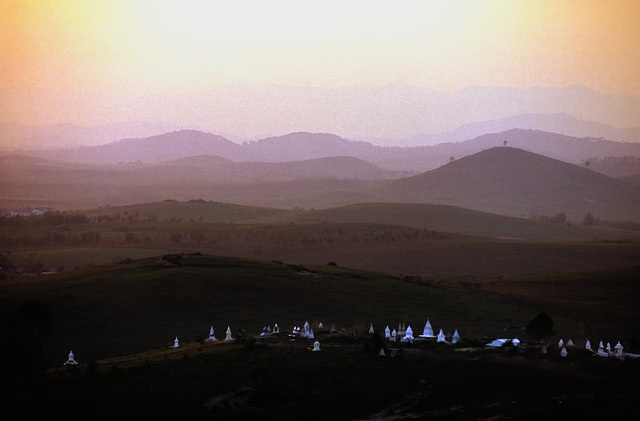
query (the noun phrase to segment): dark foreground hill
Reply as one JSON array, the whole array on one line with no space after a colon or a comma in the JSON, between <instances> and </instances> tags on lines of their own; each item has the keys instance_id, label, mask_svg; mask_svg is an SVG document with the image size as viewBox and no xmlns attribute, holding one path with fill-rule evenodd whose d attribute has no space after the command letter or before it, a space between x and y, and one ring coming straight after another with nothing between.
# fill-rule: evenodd
<instances>
[{"instance_id":1,"label":"dark foreground hill","mask_svg":"<svg viewBox=\"0 0 640 421\"><path fill-rule=\"evenodd\" d=\"M615 343L620 339L631 353L638 348L638 267L609 271L566 274L564 279L499 280L466 288L455 288L333 266L305 266L191 254L180 254L120 263L67 274L0 285L0 306L4 311L2 373L13 387L0 398L5 410L26 415L63 417L68 420L85 419L189 420L412 419L418 417L441 420L491 418L523 419L598 415L627 419L637 413L640 391L636 382L640 360L600 358L583 349L586 339ZM428 319L437 333L441 327L449 340L456 329L462 338L456 345L434 342L392 343L384 338L384 328L412 327L417 336ZM37 360L37 354L9 328L13 320L29 322L33 333L43 334L44 353L52 369L44 376L23 368ZM548 353L543 354L525 328L543 310L552 317L554 332L544 337ZM322 350L313 353L313 339L288 340L287 333L308 321ZM484 345L493 338L520 338L523 346L490 350ZM567 358L559 357L558 340L576 341ZM277 322L282 332L264 340L258 337L264 326L274 327ZM76 367L63 366L71 349L80 365ZM210 327L214 327L217 343L206 342ZM50 319L51 330L36 328ZM232 333L232 341L224 341L226 328Z\"/></svg>"}]
</instances>

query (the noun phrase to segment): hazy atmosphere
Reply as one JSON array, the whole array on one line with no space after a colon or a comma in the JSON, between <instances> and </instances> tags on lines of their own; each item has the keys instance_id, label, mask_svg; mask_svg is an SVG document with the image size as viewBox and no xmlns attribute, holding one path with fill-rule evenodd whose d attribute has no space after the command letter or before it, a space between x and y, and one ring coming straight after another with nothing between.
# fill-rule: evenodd
<instances>
[{"instance_id":1,"label":"hazy atmosphere","mask_svg":"<svg viewBox=\"0 0 640 421\"><path fill-rule=\"evenodd\" d=\"M91 126L129 122L163 123L166 127L195 128L240 140L285 134L294 131L327 132L355 140L390 141L423 133L433 134L456 129L462 124L532 112L568 112L576 117L592 121L598 117L583 110L506 107L505 100L540 94L534 88L583 86L594 92L626 97L608 101L606 113L597 122L623 127L637 126L640 91L640 27L637 23L640 4L632 0L596 1L403 1L399 2L341 1L310 2L288 1L146 1L102 0L90 1L0 0L0 86L1 122L33 126L65 124ZM516 91L500 91L501 103L478 108L478 101L495 96L493 92L467 91L472 87L510 88ZM605 115L616 114L615 122Z\"/></svg>"},{"instance_id":2,"label":"hazy atmosphere","mask_svg":"<svg viewBox=\"0 0 640 421\"><path fill-rule=\"evenodd\" d=\"M638 419L640 399L640 0L280 1L0 0L0 363L0 409L25 419L172 421L334 421Z\"/></svg>"}]
</instances>

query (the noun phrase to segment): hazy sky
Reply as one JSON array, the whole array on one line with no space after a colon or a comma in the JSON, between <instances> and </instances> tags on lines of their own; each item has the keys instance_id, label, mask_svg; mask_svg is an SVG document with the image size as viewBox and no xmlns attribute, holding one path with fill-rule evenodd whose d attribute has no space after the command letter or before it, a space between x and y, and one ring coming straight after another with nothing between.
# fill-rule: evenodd
<instances>
[{"instance_id":1,"label":"hazy sky","mask_svg":"<svg viewBox=\"0 0 640 421\"><path fill-rule=\"evenodd\" d=\"M146 115L142 107L153 106L147 99L162 95L178 95L232 85L290 85L329 88L366 85L376 86L400 82L447 93L473 85L515 87L584 85L599 92L640 96L640 0L566 1L560 0L396 1L299 1L25 0L0 0L0 121L33 124L67 123L89 125L118 121L123 116Z\"/></svg>"}]
</instances>

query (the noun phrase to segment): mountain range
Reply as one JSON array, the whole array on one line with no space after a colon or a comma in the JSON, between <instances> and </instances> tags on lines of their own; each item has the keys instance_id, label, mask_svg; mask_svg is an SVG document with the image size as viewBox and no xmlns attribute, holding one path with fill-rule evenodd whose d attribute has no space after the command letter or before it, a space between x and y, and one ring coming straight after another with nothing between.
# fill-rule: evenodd
<instances>
[{"instance_id":1,"label":"mountain range","mask_svg":"<svg viewBox=\"0 0 640 421\"><path fill-rule=\"evenodd\" d=\"M607 157L640 157L640 143L621 142L598 138L578 138L544 131L521 129L513 129L503 132L486 134L470 140L417 147L384 147L374 145L368 142L347 140L334 134L300 132L238 144L222 136L194 130L181 130L139 139L126 139L102 145L65 149L24 151L20 154L62 161L84 162L98 164L137 162L152 164L200 155L212 155L238 162L289 162L331 157L346 156L357 158L389 171L401 172L407 175L431 170L448 162L492 147L508 145L571 163L581 165ZM640 174L640 161L633 165L627 165L624 170L608 168L616 176Z\"/></svg>"},{"instance_id":2,"label":"mountain range","mask_svg":"<svg viewBox=\"0 0 640 421\"><path fill-rule=\"evenodd\" d=\"M396 83L377 87L367 86L331 89L283 86L261 87L227 87L194 93L143 99L128 106L116 105L124 122L87 127L61 124L37 127L6 121L0 123L0 150L7 151L95 146L130 138L140 138L183 129L190 129L219 134L237 143L267 138L295 132L334 133L345 139L369 142L379 146L425 146L448 142L461 142L481 135L515 129L541 130L575 137L592 137L624 142L640 142L640 98L599 93L582 86L517 88L472 87L446 94L420 87ZM188 110L187 115L177 115L175 109Z\"/></svg>"},{"instance_id":3,"label":"mountain range","mask_svg":"<svg viewBox=\"0 0 640 421\"><path fill-rule=\"evenodd\" d=\"M494 146L449 162L436 168L413 175L389 171L354 157L327 157L310 160L277 163L259 162L234 162L218 156L196 156L149 164L137 163L114 165L63 162L48 159L11 155L0 160L0 188L1 206L6 207L19 200L60 208L88 208L160 201L168 199L181 201L202 200L287 209L317 209L368 202L439 204L522 218L563 214L572 222L580 222L589 212L597 219L640 222L640 186L599 173L583 165L576 165L511 146ZM225 146L223 139L215 138Z\"/></svg>"}]
</instances>

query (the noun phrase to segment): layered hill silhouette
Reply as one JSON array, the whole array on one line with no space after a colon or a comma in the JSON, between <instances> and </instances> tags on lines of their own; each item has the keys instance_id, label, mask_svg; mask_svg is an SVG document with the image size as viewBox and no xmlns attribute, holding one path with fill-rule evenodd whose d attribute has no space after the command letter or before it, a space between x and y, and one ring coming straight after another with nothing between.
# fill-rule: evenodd
<instances>
[{"instance_id":1,"label":"layered hill silhouette","mask_svg":"<svg viewBox=\"0 0 640 421\"><path fill-rule=\"evenodd\" d=\"M587 213L602 215L615 219L636 219L640 208L640 190L635 186L581 167L512 147L495 147L455 161L437 169L418 175L388 182L376 189L380 197L390 201L428 203L453 205L500 214L525 217L564 213L574 221Z\"/></svg>"},{"instance_id":2,"label":"layered hill silhouette","mask_svg":"<svg viewBox=\"0 0 640 421\"><path fill-rule=\"evenodd\" d=\"M348 140L329 133L296 132L282 136L265 138L253 142L235 143L221 136L194 130L182 130L140 139L126 139L98 146L43 151L33 150L21 154L57 160L106 164L128 162L157 163L199 155L213 155L239 162L288 162L330 157L349 156L360 159L387 170L414 174L436 168L448 162L452 157L457 159L491 147L506 145L516 147L575 164L583 164L590 160L608 157L640 157L640 143L626 143L597 138L580 138L536 130L514 129L485 135L461 142L442 143L437 145L417 147L382 147L366 142ZM640 163L631 166L603 167L605 171L617 176L625 176L640 173Z\"/></svg>"},{"instance_id":3,"label":"layered hill silhouette","mask_svg":"<svg viewBox=\"0 0 640 421\"><path fill-rule=\"evenodd\" d=\"M202 156L175 160L156 165L137 164L109 166L75 165L47 160L40 161L22 157L4 157L0 169L0 194L5 203L17 198L53 205L65 203L87 208L109 205L120 205L158 201L168 199L184 201L196 199L286 209L318 209L367 202L439 204L516 217L554 216L562 212L571 222L580 222L588 213L601 220L638 221L640 213L640 188L636 185L606 176L586 168L513 147L490 148L466 157L454 160L435 169L411 176L390 172L351 157L335 157L306 161L280 163L234 162L220 157Z\"/></svg>"}]
</instances>

